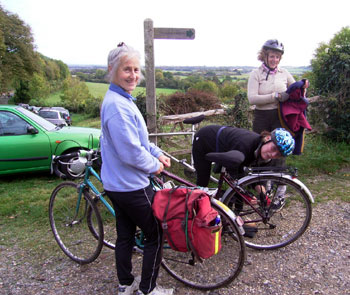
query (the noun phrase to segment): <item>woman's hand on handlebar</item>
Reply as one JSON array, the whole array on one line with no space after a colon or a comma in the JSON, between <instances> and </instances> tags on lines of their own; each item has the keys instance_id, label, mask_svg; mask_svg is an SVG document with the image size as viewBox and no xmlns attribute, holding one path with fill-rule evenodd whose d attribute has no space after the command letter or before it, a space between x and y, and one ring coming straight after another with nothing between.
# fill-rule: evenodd
<instances>
[{"instance_id":1,"label":"woman's hand on handlebar","mask_svg":"<svg viewBox=\"0 0 350 295\"><path fill-rule=\"evenodd\" d=\"M164 169L164 165L160 162L160 166L158 170L152 174L154 174L157 175L161 173Z\"/></svg>"},{"instance_id":2,"label":"woman's hand on handlebar","mask_svg":"<svg viewBox=\"0 0 350 295\"><path fill-rule=\"evenodd\" d=\"M158 160L163 164L164 164L165 167L169 168L171 165L171 159L168 157L164 155L160 155L162 156L159 156Z\"/></svg>"}]
</instances>

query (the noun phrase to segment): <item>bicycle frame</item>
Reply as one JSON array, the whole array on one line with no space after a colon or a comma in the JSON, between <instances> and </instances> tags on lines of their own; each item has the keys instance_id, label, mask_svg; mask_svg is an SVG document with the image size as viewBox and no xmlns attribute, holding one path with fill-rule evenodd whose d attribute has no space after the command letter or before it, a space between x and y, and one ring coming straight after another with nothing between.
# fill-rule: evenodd
<instances>
[{"instance_id":1,"label":"bicycle frame","mask_svg":"<svg viewBox=\"0 0 350 295\"><path fill-rule=\"evenodd\" d=\"M244 190L239 185L251 178L255 178L259 176L277 176L281 178L287 179L296 183L300 187L304 190L311 202L314 203L314 200L311 193L307 187L300 181L292 175L281 173L272 172L270 171L258 173L249 173L249 175L239 179L234 179L226 172L226 168L222 166L220 177L218 182L217 191L213 198L220 202L225 207L227 206L223 204L226 197L232 193L233 190L236 193L261 217L263 222L267 222L270 216L270 210L265 210L261 212L252 204L250 199L244 194ZM162 173L162 175L166 176L186 186L195 187L196 185L168 171L164 170ZM219 197L220 190L225 182L229 187L225 192L223 196ZM252 223L262 221L260 220L252 220L250 221L246 221L246 223ZM263 203L267 202L265 200L259 200ZM232 210L227 208L229 212Z\"/></svg>"},{"instance_id":2,"label":"bicycle frame","mask_svg":"<svg viewBox=\"0 0 350 295\"><path fill-rule=\"evenodd\" d=\"M311 192L310 191L306 186L305 184L300 181L300 180L293 176L288 174L275 173L271 172L264 172L262 173L251 173L248 175L237 180L237 182L235 186L240 186L240 184L252 178L258 177L261 176L277 176L291 181L297 184L306 194L311 202L312 203L314 203L314 199ZM221 198L221 200L225 200L226 197L230 194L231 194L232 190L233 190L237 191L230 184L230 188L226 190L224 194ZM225 182L228 183L227 178L226 178Z\"/></svg>"},{"instance_id":3,"label":"bicycle frame","mask_svg":"<svg viewBox=\"0 0 350 295\"><path fill-rule=\"evenodd\" d=\"M103 196L103 192L101 193L92 182L90 179L91 175L95 177L101 184L102 180L98 173L93 169L91 159L88 159L89 162L86 164L84 180L79 186L79 196L77 206L77 211L80 205L80 201L83 194L84 188L88 187L92 190L93 194L105 205L110 212L115 218L115 212L113 208L106 200Z\"/></svg>"}]
</instances>

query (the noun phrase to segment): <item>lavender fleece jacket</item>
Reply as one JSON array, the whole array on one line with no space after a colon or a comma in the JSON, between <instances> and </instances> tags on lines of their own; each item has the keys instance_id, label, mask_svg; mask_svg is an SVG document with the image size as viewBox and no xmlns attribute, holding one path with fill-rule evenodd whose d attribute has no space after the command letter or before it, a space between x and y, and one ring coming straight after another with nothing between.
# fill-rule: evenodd
<instances>
[{"instance_id":1,"label":"lavender fleece jacket","mask_svg":"<svg viewBox=\"0 0 350 295\"><path fill-rule=\"evenodd\" d=\"M149 175L159 169L160 165L158 158L162 153L160 149L153 144L149 142L147 128L141 113L134 102L135 98L116 85L111 84L104 98L101 111L101 125L102 133L100 141L102 158L102 166L101 173L104 189L109 191L124 192L134 191L144 188L149 185Z\"/></svg>"}]
</instances>

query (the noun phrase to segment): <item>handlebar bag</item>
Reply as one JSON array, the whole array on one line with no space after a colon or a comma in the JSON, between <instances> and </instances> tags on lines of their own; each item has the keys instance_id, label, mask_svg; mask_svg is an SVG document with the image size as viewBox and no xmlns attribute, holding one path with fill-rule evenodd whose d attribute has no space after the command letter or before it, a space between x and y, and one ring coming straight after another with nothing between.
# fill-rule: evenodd
<instances>
[{"instance_id":1,"label":"handlebar bag","mask_svg":"<svg viewBox=\"0 0 350 295\"><path fill-rule=\"evenodd\" d=\"M221 248L221 238L222 224L213 225L214 220L218 216L218 212L211 207L210 198L204 191L199 189L180 186L172 189L163 189L156 192L152 206L155 217L161 222L163 230L163 237L173 250L184 252L192 251L197 258L208 258L218 253Z\"/></svg>"}]
</instances>

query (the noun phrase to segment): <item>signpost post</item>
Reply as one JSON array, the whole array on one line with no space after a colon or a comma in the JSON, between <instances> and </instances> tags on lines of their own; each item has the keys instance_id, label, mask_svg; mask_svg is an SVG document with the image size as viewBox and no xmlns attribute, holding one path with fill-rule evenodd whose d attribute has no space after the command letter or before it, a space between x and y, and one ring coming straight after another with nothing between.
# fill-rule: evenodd
<instances>
[{"instance_id":1,"label":"signpost post","mask_svg":"<svg viewBox=\"0 0 350 295\"><path fill-rule=\"evenodd\" d=\"M153 21L150 19L145 19L144 24L145 55L146 87L146 101L147 123L149 133L157 133L156 122L156 89L155 76L154 53L154 39L177 39L181 40L185 39L192 40L195 38L195 30L190 28L153 28ZM154 137L150 140L157 144L157 137Z\"/></svg>"}]
</instances>

